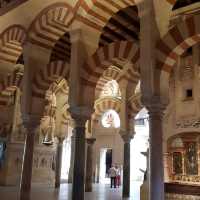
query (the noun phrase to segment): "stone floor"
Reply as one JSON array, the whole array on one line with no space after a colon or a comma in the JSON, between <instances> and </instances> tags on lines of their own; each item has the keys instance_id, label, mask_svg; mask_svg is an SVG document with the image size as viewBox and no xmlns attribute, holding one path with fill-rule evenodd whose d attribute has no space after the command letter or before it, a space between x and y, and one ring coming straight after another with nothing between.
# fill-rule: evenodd
<instances>
[{"instance_id":1,"label":"stone floor","mask_svg":"<svg viewBox=\"0 0 200 200\"><path fill-rule=\"evenodd\" d=\"M53 188L48 188L43 186L37 187L39 186L33 186L32 191L32 200L70 200L71 198L71 186L67 184L62 184L60 190L56 190ZM94 185L94 191L91 193L86 193L85 198L85 200L122 200L121 193L121 188L113 189L110 188L109 185L103 185L97 184L99 185ZM0 200L18 200L18 189L13 187L0 187ZM141 184L136 182L132 183L131 196L128 200L139 200L139 185ZM134 183L134 188L133 186Z\"/></svg>"}]
</instances>

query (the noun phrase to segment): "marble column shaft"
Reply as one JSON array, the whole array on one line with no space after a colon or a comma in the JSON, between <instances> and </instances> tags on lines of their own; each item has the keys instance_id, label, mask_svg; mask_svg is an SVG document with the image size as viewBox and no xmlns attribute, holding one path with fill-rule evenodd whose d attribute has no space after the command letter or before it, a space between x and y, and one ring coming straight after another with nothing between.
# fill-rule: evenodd
<instances>
[{"instance_id":1,"label":"marble column shaft","mask_svg":"<svg viewBox=\"0 0 200 200\"><path fill-rule=\"evenodd\" d=\"M56 162L55 177L55 188L59 188L60 186L61 174L62 160L63 144L63 139L59 138L58 141L58 143L56 149Z\"/></svg>"},{"instance_id":2,"label":"marble column shaft","mask_svg":"<svg viewBox=\"0 0 200 200\"><path fill-rule=\"evenodd\" d=\"M149 120L150 136L149 134L150 140L150 144L149 151L150 155L149 159L150 163L149 173L150 195L150 200L164 200L164 172L163 151L163 132L162 127L163 109L157 104L158 105L153 104L155 105L149 108L148 107L149 113Z\"/></svg>"},{"instance_id":3,"label":"marble column shaft","mask_svg":"<svg viewBox=\"0 0 200 200\"><path fill-rule=\"evenodd\" d=\"M91 138L87 139L86 138L87 144L87 156L86 167L86 171L85 190L87 192L92 192L93 175L93 158L92 160L93 156L93 145L96 140L97 139Z\"/></svg>"},{"instance_id":4,"label":"marble column shaft","mask_svg":"<svg viewBox=\"0 0 200 200\"><path fill-rule=\"evenodd\" d=\"M22 167L22 171L20 187L20 200L30 200L31 187L32 171L33 160L34 148L34 144L35 130L37 126L31 126L27 128L27 132L25 142L24 149L23 162Z\"/></svg>"},{"instance_id":5,"label":"marble column shaft","mask_svg":"<svg viewBox=\"0 0 200 200\"><path fill-rule=\"evenodd\" d=\"M122 137L124 141L124 155L123 172L123 184L122 195L125 199L126 198L130 197L130 142L132 138L133 137L129 135L126 135L122 136Z\"/></svg>"},{"instance_id":6,"label":"marble column shaft","mask_svg":"<svg viewBox=\"0 0 200 200\"><path fill-rule=\"evenodd\" d=\"M72 193L72 200L84 200L85 198L85 157L85 127L77 126L76 125L74 129L75 133L75 144L74 161L73 174Z\"/></svg>"},{"instance_id":7,"label":"marble column shaft","mask_svg":"<svg viewBox=\"0 0 200 200\"><path fill-rule=\"evenodd\" d=\"M70 165L69 174L68 179L68 183L72 183L73 175L74 160L74 156L75 146L75 137L73 134L71 137L71 150Z\"/></svg>"}]
</instances>

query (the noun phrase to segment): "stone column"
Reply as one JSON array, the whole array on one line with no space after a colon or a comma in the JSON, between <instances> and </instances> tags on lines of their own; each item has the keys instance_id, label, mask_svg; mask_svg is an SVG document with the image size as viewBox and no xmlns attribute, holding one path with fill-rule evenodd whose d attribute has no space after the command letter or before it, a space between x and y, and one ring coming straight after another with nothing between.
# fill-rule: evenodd
<instances>
[{"instance_id":1,"label":"stone column","mask_svg":"<svg viewBox=\"0 0 200 200\"><path fill-rule=\"evenodd\" d=\"M123 198L127 198L130 197L130 142L133 137L132 135L126 134L127 135L122 135L122 138L124 142L124 155L123 172L123 183L122 194Z\"/></svg>"},{"instance_id":2,"label":"stone column","mask_svg":"<svg viewBox=\"0 0 200 200\"><path fill-rule=\"evenodd\" d=\"M163 114L164 108L156 98L153 98L151 104L148 108L149 114L149 131L150 131L149 135L150 141L149 148L150 170L149 178L150 190L150 200L164 200L164 171L163 150L163 135L162 124Z\"/></svg>"},{"instance_id":3,"label":"stone column","mask_svg":"<svg viewBox=\"0 0 200 200\"><path fill-rule=\"evenodd\" d=\"M63 142L64 138L60 138L59 136L57 145L56 150L56 161L55 176L55 188L59 188L60 186L61 175L62 159L63 146Z\"/></svg>"},{"instance_id":4,"label":"stone column","mask_svg":"<svg viewBox=\"0 0 200 200\"><path fill-rule=\"evenodd\" d=\"M71 137L71 150L70 165L69 174L68 179L68 183L72 183L73 175L73 171L74 161L74 157L75 145L75 141L74 132L73 135Z\"/></svg>"},{"instance_id":5,"label":"stone column","mask_svg":"<svg viewBox=\"0 0 200 200\"><path fill-rule=\"evenodd\" d=\"M24 148L23 162L22 166L22 170L20 186L20 200L30 200L31 187L32 171L33 160L34 146L34 141L35 131L38 126L40 121L39 118L36 118L32 116L26 116L26 119L24 119L24 126L26 127L27 131Z\"/></svg>"},{"instance_id":6,"label":"stone column","mask_svg":"<svg viewBox=\"0 0 200 200\"><path fill-rule=\"evenodd\" d=\"M92 192L93 175L93 158L92 160L93 156L93 145L96 140L95 138L88 138L87 140L86 138L87 146L87 156L86 167L86 171L85 190L87 192Z\"/></svg>"},{"instance_id":7,"label":"stone column","mask_svg":"<svg viewBox=\"0 0 200 200\"><path fill-rule=\"evenodd\" d=\"M71 107L68 109L74 121L74 140L75 144L74 153L73 177L72 188L72 200L84 200L85 198L85 163L86 165L85 158L85 152L86 154L85 147L85 129L86 121L90 118L92 113L93 113L93 109L91 109L84 107Z\"/></svg>"}]
</instances>

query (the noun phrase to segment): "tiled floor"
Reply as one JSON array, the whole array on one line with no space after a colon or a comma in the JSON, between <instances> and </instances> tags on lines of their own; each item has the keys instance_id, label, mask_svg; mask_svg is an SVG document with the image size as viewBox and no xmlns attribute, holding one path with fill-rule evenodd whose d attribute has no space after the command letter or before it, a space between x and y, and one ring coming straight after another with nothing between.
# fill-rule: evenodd
<instances>
[{"instance_id":1,"label":"tiled floor","mask_svg":"<svg viewBox=\"0 0 200 200\"><path fill-rule=\"evenodd\" d=\"M55 190L54 188L50 188L42 187L43 186L38 187L34 186L32 189L32 200L71 200L71 186L66 184L62 184L60 190ZM85 198L85 200L120 200L122 199L121 194L121 188L113 189L109 188L109 185L94 185L94 191L91 193L86 193ZM18 200L18 192L17 188L9 187L0 187L0 200ZM128 200L139 200L139 183L132 183L131 196Z\"/></svg>"}]
</instances>

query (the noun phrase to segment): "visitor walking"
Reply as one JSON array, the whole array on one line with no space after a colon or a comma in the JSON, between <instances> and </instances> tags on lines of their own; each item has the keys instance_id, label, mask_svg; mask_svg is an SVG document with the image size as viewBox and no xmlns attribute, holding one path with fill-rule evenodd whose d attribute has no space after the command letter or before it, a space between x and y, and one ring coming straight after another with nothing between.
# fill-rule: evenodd
<instances>
[{"instance_id":1,"label":"visitor walking","mask_svg":"<svg viewBox=\"0 0 200 200\"><path fill-rule=\"evenodd\" d=\"M117 165L115 168L116 168L116 186L119 187L120 187L121 183L120 184L121 180L121 174L120 169Z\"/></svg>"},{"instance_id":2,"label":"visitor walking","mask_svg":"<svg viewBox=\"0 0 200 200\"><path fill-rule=\"evenodd\" d=\"M111 180L110 186L112 189L113 185L115 189L116 187L116 178L117 172L115 167L113 166L109 169L110 180Z\"/></svg>"}]
</instances>

